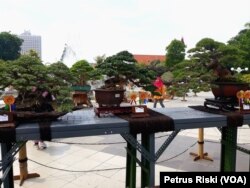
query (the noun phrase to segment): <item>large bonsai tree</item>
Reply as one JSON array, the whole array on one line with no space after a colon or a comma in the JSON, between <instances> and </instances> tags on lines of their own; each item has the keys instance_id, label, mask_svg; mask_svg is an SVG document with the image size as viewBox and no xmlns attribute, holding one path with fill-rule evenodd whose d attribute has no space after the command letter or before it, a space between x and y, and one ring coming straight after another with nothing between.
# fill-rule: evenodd
<instances>
[{"instance_id":1,"label":"large bonsai tree","mask_svg":"<svg viewBox=\"0 0 250 188\"><path fill-rule=\"evenodd\" d=\"M198 62L209 70L213 70L213 80L220 81L231 81L235 80L236 77L233 76L231 71L230 70L231 68L236 67L240 67L244 65L242 55L243 54L240 49L233 45L221 43L209 38L204 38L197 43L196 46L188 51L190 54L190 58L195 61Z\"/></svg>"},{"instance_id":2,"label":"large bonsai tree","mask_svg":"<svg viewBox=\"0 0 250 188\"><path fill-rule=\"evenodd\" d=\"M108 78L105 83L105 88L113 88L118 87L122 88L129 82L131 82L136 85L140 87L143 87L151 83L151 82L154 78L154 74L150 71L144 67L139 65L130 52L126 51L122 51L112 56L108 57L101 63L96 66L97 70L102 74L108 76Z\"/></svg>"},{"instance_id":3,"label":"large bonsai tree","mask_svg":"<svg viewBox=\"0 0 250 188\"><path fill-rule=\"evenodd\" d=\"M40 59L36 54L31 53L28 55L23 55L15 61L5 62L0 62L0 68L1 66L0 75L0 89L3 90L9 86L11 86L18 91L18 96L16 100L16 104L18 108L23 109L31 110L40 111L38 104L42 102L47 102L43 97L41 102L41 94L45 91L50 93L50 98L45 98L52 102L52 94L56 100L61 103L57 106L59 110L69 110L73 108L59 108L63 104L61 99L64 98L64 99L69 98L70 94L70 89L71 82L70 71L66 66L61 63L56 63L51 65L47 67L42 63ZM45 111L47 109L42 109Z\"/></svg>"}]
</instances>

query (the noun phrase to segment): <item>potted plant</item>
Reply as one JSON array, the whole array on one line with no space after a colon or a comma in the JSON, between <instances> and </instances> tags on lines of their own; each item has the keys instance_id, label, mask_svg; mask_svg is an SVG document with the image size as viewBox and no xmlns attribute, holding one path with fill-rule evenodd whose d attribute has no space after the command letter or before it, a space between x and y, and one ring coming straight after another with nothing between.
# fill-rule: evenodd
<instances>
[{"instance_id":1,"label":"potted plant","mask_svg":"<svg viewBox=\"0 0 250 188\"><path fill-rule=\"evenodd\" d=\"M191 60L201 65L206 69L206 73L211 73L210 76L211 89L216 99L226 99L230 98L232 99L236 99L236 95L237 91L241 90L245 90L249 88L249 83L243 81L241 78L239 73L236 73L231 70L232 67L236 67L245 66L245 60L243 56L246 52L241 51L239 48L240 45L226 44L212 40L214 39L204 38L198 42L194 48L189 50ZM245 70L244 74L248 72Z\"/></svg>"},{"instance_id":2,"label":"potted plant","mask_svg":"<svg viewBox=\"0 0 250 188\"><path fill-rule=\"evenodd\" d=\"M17 90L18 94L15 99L15 111L28 111L33 113L48 112L65 112L72 111L73 104L70 95L70 89L72 77L69 70L66 65L60 62L54 63L48 66L44 65L36 54L31 53L28 55L23 55L18 59L13 61L3 62L0 63L1 68L0 81L1 91L10 86Z\"/></svg>"},{"instance_id":3,"label":"potted plant","mask_svg":"<svg viewBox=\"0 0 250 188\"><path fill-rule=\"evenodd\" d=\"M104 84L101 88L95 89L95 96L96 100L100 107L105 106L113 107L114 106L120 106L120 105L124 98L124 94L126 86L129 82L139 87L144 87L151 83L154 77L153 73L142 67L137 63L132 54L127 51L122 51L112 56L107 57L104 61L99 64L97 64L96 69L103 75L105 79Z\"/></svg>"},{"instance_id":4,"label":"potted plant","mask_svg":"<svg viewBox=\"0 0 250 188\"><path fill-rule=\"evenodd\" d=\"M207 69L212 69L214 73L215 77L215 78L211 83L211 90L215 97L215 99L224 99L229 98L236 99L236 93L241 90L245 90L249 89L249 83L248 83L241 79L241 75L240 77L239 73L232 73L232 70L235 70L233 69L231 69L231 71L222 65L221 65L217 59L213 59L207 67L209 68Z\"/></svg>"},{"instance_id":5,"label":"potted plant","mask_svg":"<svg viewBox=\"0 0 250 188\"><path fill-rule=\"evenodd\" d=\"M81 61L77 61L70 69L71 72L75 80L73 86L71 87L73 91L72 90L72 95L75 106L79 106L83 104L85 104L88 106L92 106L88 95L91 90L91 85L88 84L88 81L98 79L100 78L100 76L94 68L85 60L79 60Z\"/></svg>"}]
</instances>

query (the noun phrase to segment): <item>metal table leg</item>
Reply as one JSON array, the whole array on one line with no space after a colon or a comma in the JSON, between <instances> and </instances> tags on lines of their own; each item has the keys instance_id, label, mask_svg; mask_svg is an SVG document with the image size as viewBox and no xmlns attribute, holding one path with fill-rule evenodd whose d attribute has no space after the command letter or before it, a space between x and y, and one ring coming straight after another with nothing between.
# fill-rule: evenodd
<instances>
[{"instance_id":1,"label":"metal table leg","mask_svg":"<svg viewBox=\"0 0 250 188\"><path fill-rule=\"evenodd\" d=\"M234 172L235 171L236 161L236 155L237 137L237 127L223 127L222 130L222 136L221 155L221 160L220 171L224 172L226 171L230 172Z\"/></svg>"},{"instance_id":2,"label":"metal table leg","mask_svg":"<svg viewBox=\"0 0 250 188\"><path fill-rule=\"evenodd\" d=\"M135 188L136 186L136 148L134 147L127 141L127 148L130 152L129 154L127 151L126 164L126 187L131 188ZM131 134L134 138L135 139L137 138L136 134ZM132 155L134 156L131 156Z\"/></svg>"},{"instance_id":3,"label":"metal table leg","mask_svg":"<svg viewBox=\"0 0 250 188\"><path fill-rule=\"evenodd\" d=\"M142 154L141 159L142 166L148 170L143 170L145 169L141 168L141 187L150 187L154 186L155 182L155 162L154 160L150 160L146 159ZM142 134L142 146L152 155L156 154L155 153L155 134L153 133L151 134ZM151 158L154 159L154 157Z\"/></svg>"},{"instance_id":4,"label":"metal table leg","mask_svg":"<svg viewBox=\"0 0 250 188\"><path fill-rule=\"evenodd\" d=\"M7 176L3 183L4 187L5 188L14 188L13 175L13 168L12 165ZM10 149L11 149L12 145L11 143L1 143L1 150L2 160L6 154L7 154ZM3 171L5 171L8 167L8 166L3 165Z\"/></svg>"}]
</instances>

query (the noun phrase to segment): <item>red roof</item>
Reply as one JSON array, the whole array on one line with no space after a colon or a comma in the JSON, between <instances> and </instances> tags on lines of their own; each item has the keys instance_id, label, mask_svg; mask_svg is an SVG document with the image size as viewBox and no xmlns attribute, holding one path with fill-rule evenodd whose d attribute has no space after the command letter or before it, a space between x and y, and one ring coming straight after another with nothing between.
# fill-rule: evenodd
<instances>
[{"instance_id":1,"label":"red roof","mask_svg":"<svg viewBox=\"0 0 250 188\"><path fill-rule=\"evenodd\" d=\"M145 65L152 63L150 62L154 61L158 60L162 62L165 61L165 55L141 55L135 54L133 55L135 59L136 59L138 63L147 64Z\"/></svg>"}]
</instances>

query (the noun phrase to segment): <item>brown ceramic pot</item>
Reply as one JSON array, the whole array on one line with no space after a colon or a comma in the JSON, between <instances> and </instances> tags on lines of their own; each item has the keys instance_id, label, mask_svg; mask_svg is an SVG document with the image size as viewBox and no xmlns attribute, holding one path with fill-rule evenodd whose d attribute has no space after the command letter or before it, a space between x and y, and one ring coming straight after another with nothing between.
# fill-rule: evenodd
<instances>
[{"instance_id":1,"label":"brown ceramic pot","mask_svg":"<svg viewBox=\"0 0 250 188\"><path fill-rule=\"evenodd\" d=\"M105 107L120 106L120 105L124 98L124 94L125 90L121 89L120 90L116 89L115 90L105 89L95 89L95 97L96 101L99 105L99 107Z\"/></svg>"},{"instance_id":2,"label":"brown ceramic pot","mask_svg":"<svg viewBox=\"0 0 250 188\"><path fill-rule=\"evenodd\" d=\"M236 93L241 90L245 90L244 91L249 89L249 84L247 83L228 82L227 82L214 82L211 84L211 88L212 92L216 99L219 98L236 98Z\"/></svg>"}]
</instances>

